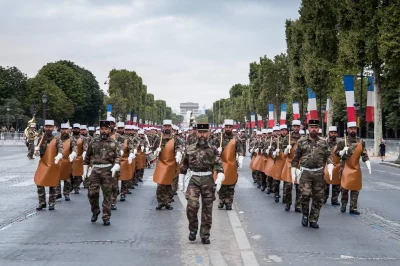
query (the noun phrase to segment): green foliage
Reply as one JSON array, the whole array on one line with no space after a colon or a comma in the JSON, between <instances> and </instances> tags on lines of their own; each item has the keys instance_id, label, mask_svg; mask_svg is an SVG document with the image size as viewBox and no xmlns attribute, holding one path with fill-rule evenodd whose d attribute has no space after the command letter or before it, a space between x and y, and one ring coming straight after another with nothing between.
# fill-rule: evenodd
<instances>
[{"instance_id":1,"label":"green foliage","mask_svg":"<svg viewBox=\"0 0 400 266\"><path fill-rule=\"evenodd\" d=\"M27 78L26 74L22 73L17 67L10 67L4 68L0 66L0 99L13 98L17 99L20 103L23 101L26 95L27 85ZM3 104L0 100L0 105Z\"/></svg>"},{"instance_id":2,"label":"green foliage","mask_svg":"<svg viewBox=\"0 0 400 266\"><path fill-rule=\"evenodd\" d=\"M26 122L31 118L28 118L25 114L24 116L24 111L22 103L20 102L15 98L2 98L0 100L2 103L0 106L0 125L4 125L9 129L12 125L15 129L15 124L17 119L22 119L23 123L22 126L26 124ZM9 111L6 110L9 109Z\"/></svg>"}]
</instances>

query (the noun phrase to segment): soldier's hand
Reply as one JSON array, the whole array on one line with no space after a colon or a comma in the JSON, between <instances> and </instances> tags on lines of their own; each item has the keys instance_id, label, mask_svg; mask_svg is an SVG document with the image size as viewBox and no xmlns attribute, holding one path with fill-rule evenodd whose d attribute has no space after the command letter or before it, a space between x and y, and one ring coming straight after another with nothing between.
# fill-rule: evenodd
<instances>
[{"instance_id":1,"label":"soldier's hand","mask_svg":"<svg viewBox=\"0 0 400 266\"><path fill-rule=\"evenodd\" d=\"M130 153L128 159L128 163L131 164L132 164L133 159L135 158L135 154L134 153Z\"/></svg>"},{"instance_id":2,"label":"soldier's hand","mask_svg":"<svg viewBox=\"0 0 400 266\"><path fill-rule=\"evenodd\" d=\"M331 181L332 181L333 175L333 171L334 165L332 164L328 164L328 172L330 180Z\"/></svg>"},{"instance_id":3,"label":"soldier's hand","mask_svg":"<svg viewBox=\"0 0 400 266\"><path fill-rule=\"evenodd\" d=\"M220 155L222 151L222 147L219 147L217 150Z\"/></svg>"},{"instance_id":4,"label":"soldier's hand","mask_svg":"<svg viewBox=\"0 0 400 266\"><path fill-rule=\"evenodd\" d=\"M76 158L76 154L77 155L75 151L73 151L69 156L69 161L72 162L74 162L72 161Z\"/></svg>"},{"instance_id":5,"label":"soldier's hand","mask_svg":"<svg viewBox=\"0 0 400 266\"><path fill-rule=\"evenodd\" d=\"M243 159L244 157L243 156L239 156L238 159L239 168L242 168L243 163Z\"/></svg>"},{"instance_id":6,"label":"soldier's hand","mask_svg":"<svg viewBox=\"0 0 400 266\"><path fill-rule=\"evenodd\" d=\"M83 167L84 171L83 169L83 174L82 179L85 180L87 176L88 166L89 165L84 165Z\"/></svg>"},{"instance_id":7,"label":"soldier's hand","mask_svg":"<svg viewBox=\"0 0 400 266\"><path fill-rule=\"evenodd\" d=\"M55 158L55 164L58 164L59 162L62 158L62 154L60 153L59 152Z\"/></svg>"},{"instance_id":8,"label":"soldier's hand","mask_svg":"<svg viewBox=\"0 0 400 266\"><path fill-rule=\"evenodd\" d=\"M219 173L217 174L217 178L215 182L215 183L217 186L216 190L219 191L222 185L222 183L225 179L225 175L223 173Z\"/></svg>"},{"instance_id":9,"label":"soldier's hand","mask_svg":"<svg viewBox=\"0 0 400 266\"><path fill-rule=\"evenodd\" d=\"M372 174L371 167L371 163L369 160L365 162L367 167L369 171L369 174Z\"/></svg>"}]
</instances>

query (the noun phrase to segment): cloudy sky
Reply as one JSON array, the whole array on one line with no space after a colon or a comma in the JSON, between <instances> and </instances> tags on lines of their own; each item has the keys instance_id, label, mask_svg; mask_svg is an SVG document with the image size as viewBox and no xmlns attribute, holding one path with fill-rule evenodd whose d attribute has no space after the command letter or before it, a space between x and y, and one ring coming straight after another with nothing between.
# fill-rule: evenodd
<instances>
[{"instance_id":1,"label":"cloudy sky","mask_svg":"<svg viewBox=\"0 0 400 266\"><path fill-rule=\"evenodd\" d=\"M0 66L16 66L32 78L44 64L62 59L71 60L94 73L103 90L107 91L107 86L103 84L112 68L134 70L141 76L148 87L148 92L153 93L156 99L163 99L174 109L179 110L179 103L189 101L211 106L213 101L228 97L230 87L237 83L247 84L249 63L265 55L270 57L286 51L284 28L286 18L297 19L300 0L108 0L0 0L0 9L2 13L0 19Z\"/></svg>"}]
</instances>

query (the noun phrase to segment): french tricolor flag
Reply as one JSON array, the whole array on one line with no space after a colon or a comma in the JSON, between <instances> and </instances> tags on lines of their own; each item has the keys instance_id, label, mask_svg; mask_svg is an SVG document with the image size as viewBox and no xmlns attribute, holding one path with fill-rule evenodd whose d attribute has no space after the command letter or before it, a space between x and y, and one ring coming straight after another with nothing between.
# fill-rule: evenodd
<instances>
[{"instance_id":1,"label":"french tricolor flag","mask_svg":"<svg viewBox=\"0 0 400 266\"><path fill-rule=\"evenodd\" d=\"M128 113L126 119L126 124L129 125L131 124L131 113Z\"/></svg>"},{"instance_id":2,"label":"french tricolor flag","mask_svg":"<svg viewBox=\"0 0 400 266\"><path fill-rule=\"evenodd\" d=\"M258 128L260 128L260 130L263 126L262 116L259 114L257 114Z\"/></svg>"},{"instance_id":3,"label":"french tricolor flag","mask_svg":"<svg viewBox=\"0 0 400 266\"><path fill-rule=\"evenodd\" d=\"M272 104L268 104L268 115L269 113L268 117L269 121L268 119L268 128L273 128L275 124L274 115L274 105Z\"/></svg>"},{"instance_id":4,"label":"french tricolor flag","mask_svg":"<svg viewBox=\"0 0 400 266\"><path fill-rule=\"evenodd\" d=\"M112 109L112 104L108 104L107 107L107 119L111 117Z\"/></svg>"},{"instance_id":5,"label":"french tricolor flag","mask_svg":"<svg viewBox=\"0 0 400 266\"><path fill-rule=\"evenodd\" d=\"M374 106L375 102L374 87L374 78L369 76L368 79L368 87L367 98L366 117L366 122L374 122Z\"/></svg>"},{"instance_id":6,"label":"french tricolor flag","mask_svg":"<svg viewBox=\"0 0 400 266\"><path fill-rule=\"evenodd\" d=\"M293 120L299 120L300 118L299 104L298 102L294 102L292 103L293 109Z\"/></svg>"},{"instance_id":7,"label":"french tricolor flag","mask_svg":"<svg viewBox=\"0 0 400 266\"><path fill-rule=\"evenodd\" d=\"M281 112L280 121L280 125L285 125L286 123L286 105L287 107L286 103L282 103L281 106Z\"/></svg>"},{"instance_id":8,"label":"french tricolor flag","mask_svg":"<svg viewBox=\"0 0 400 266\"><path fill-rule=\"evenodd\" d=\"M136 127L137 121L137 114L134 114L133 119L133 125L135 125Z\"/></svg>"},{"instance_id":9,"label":"french tricolor flag","mask_svg":"<svg viewBox=\"0 0 400 266\"><path fill-rule=\"evenodd\" d=\"M314 120L318 120L318 115L316 99L316 93L310 88L307 89L308 95L308 111L310 115L310 119Z\"/></svg>"},{"instance_id":10,"label":"french tricolor flag","mask_svg":"<svg viewBox=\"0 0 400 266\"><path fill-rule=\"evenodd\" d=\"M354 76L350 75L345 75L344 78L344 87L345 91L347 108L348 118L348 122L355 122L356 120L356 116L354 104L355 103L354 96Z\"/></svg>"},{"instance_id":11,"label":"french tricolor flag","mask_svg":"<svg viewBox=\"0 0 400 266\"><path fill-rule=\"evenodd\" d=\"M331 103L331 101L329 97L327 99L325 114L324 119L324 123L327 123L328 121L329 115L329 111Z\"/></svg>"},{"instance_id":12,"label":"french tricolor flag","mask_svg":"<svg viewBox=\"0 0 400 266\"><path fill-rule=\"evenodd\" d=\"M250 115L251 119L251 128L255 128L255 113L253 112L252 111Z\"/></svg>"}]
</instances>

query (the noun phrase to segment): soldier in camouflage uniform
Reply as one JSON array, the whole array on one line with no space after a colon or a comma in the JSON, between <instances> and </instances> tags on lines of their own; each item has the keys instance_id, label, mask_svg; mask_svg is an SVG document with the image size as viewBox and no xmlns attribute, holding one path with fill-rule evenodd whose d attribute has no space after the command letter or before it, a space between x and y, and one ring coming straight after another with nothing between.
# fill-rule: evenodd
<instances>
[{"instance_id":1,"label":"soldier in camouflage uniform","mask_svg":"<svg viewBox=\"0 0 400 266\"><path fill-rule=\"evenodd\" d=\"M293 183L296 177L296 170L299 163L302 171L301 177L298 177L300 185L301 195L300 204L301 202L303 216L301 221L303 226L307 227L309 223L311 228L319 228L318 222L320 210L323 204L325 184L324 175L324 166L328 163L329 174L332 175L333 166L332 159L332 155L329 151L329 148L325 140L319 138L318 134L319 124L319 120L309 120L308 129L310 134L307 138L303 138L299 140L291 166L291 172ZM311 210L309 209L310 199L312 199Z\"/></svg>"},{"instance_id":2,"label":"soldier in camouflage uniform","mask_svg":"<svg viewBox=\"0 0 400 266\"><path fill-rule=\"evenodd\" d=\"M190 132L188 137L187 144L190 145L195 144L197 141L197 127L195 126L193 126L192 130L189 130L189 132Z\"/></svg>"},{"instance_id":3,"label":"soldier in camouflage uniform","mask_svg":"<svg viewBox=\"0 0 400 266\"><path fill-rule=\"evenodd\" d=\"M186 149L186 145L184 137L182 135L182 131L178 129L177 133L175 136L175 140L177 140L179 141L182 148L183 154L183 158ZM177 171L176 175L173 180L172 187L172 197L177 194L178 186L179 174ZM170 201L174 201L173 199Z\"/></svg>"},{"instance_id":4,"label":"soldier in camouflage uniform","mask_svg":"<svg viewBox=\"0 0 400 266\"><path fill-rule=\"evenodd\" d=\"M174 139L174 152L177 163L181 162L182 156L182 150L181 142L175 138L175 137L172 133L172 120L163 120L163 133L162 138L153 144L152 150L155 151L155 156L159 156L160 152L162 152L168 141ZM157 196L158 205L155 209L160 210L164 207L168 210L172 210L174 208L170 205L171 199L171 195L173 195L172 189L172 185L165 185L157 184L156 196ZM161 145L160 143L161 140Z\"/></svg>"},{"instance_id":5,"label":"soldier in camouflage uniform","mask_svg":"<svg viewBox=\"0 0 400 266\"><path fill-rule=\"evenodd\" d=\"M243 147L241 142L237 138L233 136L233 120L227 119L225 121L224 130L222 138L222 144L220 138L215 140L212 145L218 148L218 150L221 154L232 138L236 140L235 145L235 151L236 155L243 158ZM220 202L217 208L222 209L225 204L226 210L232 210L232 206L235 190L235 184L231 185L222 185L222 186L219 192L219 198Z\"/></svg>"},{"instance_id":6,"label":"soldier in camouflage uniform","mask_svg":"<svg viewBox=\"0 0 400 266\"><path fill-rule=\"evenodd\" d=\"M120 170L120 150L118 142L110 137L110 121L102 120L104 121L100 121L100 130L101 134L99 138L95 138L90 144L88 148L84 163L84 175L86 175L88 167L91 163L93 168L91 174L89 182L88 197L91 206L92 216L91 221L96 222L100 213L99 199L100 185L103 193L103 204L102 202L103 212L102 218L105 226L110 225L112 188L116 178L115 173Z\"/></svg>"},{"instance_id":7,"label":"soldier in camouflage uniform","mask_svg":"<svg viewBox=\"0 0 400 266\"><path fill-rule=\"evenodd\" d=\"M95 127L88 127L89 135L92 139L93 138L96 136L94 136L96 129L95 131Z\"/></svg>"},{"instance_id":8,"label":"soldier in camouflage uniform","mask_svg":"<svg viewBox=\"0 0 400 266\"><path fill-rule=\"evenodd\" d=\"M324 203L326 203L329 197L329 194L330 186L332 186L332 194L331 201L332 205L336 205L337 206L341 204L338 201L339 196L340 192L340 185L334 185L326 184L325 194ZM337 131L337 127L333 126L334 127L330 126L329 129L328 137L327 142L328 143L330 152L332 152L335 147L337 143L337 138L338 134Z\"/></svg>"},{"instance_id":9,"label":"soldier in camouflage uniform","mask_svg":"<svg viewBox=\"0 0 400 266\"><path fill-rule=\"evenodd\" d=\"M342 178L342 173L345 166L345 161L349 159L352 155L358 144L361 143L362 145L362 153L361 155L362 161L366 163L368 170L371 175L371 164L365 146L365 142L357 136L357 127L356 122L348 122L348 129L347 127L348 136L345 136L347 142L347 146L345 145L345 141L344 139L338 142L336 151L336 155L341 157L341 168L339 173L339 177ZM360 215L360 213L357 209L358 201L359 191L355 190L350 190L350 214ZM349 190L342 188L341 191L341 211L346 213L346 207L348 202L348 198ZM356 158L357 162L360 158Z\"/></svg>"},{"instance_id":10,"label":"soldier in camouflage uniform","mask_svg":"<svg viewBox=\"0 0 400 266\"><path fill-rule=\"evenodd\" d=\"M284 149L284 154L290 156L290 154L292 147L301 137L299 132L301 123L299 120L293 120L292 123L292 131L290 137L290 146L289 143L289 136L287 135L283 141L282 144L282 149ZM291 182L284 182L283 191L283 203L285 203L285 210L289 212L292 202L292 195L293 183ZM295 202L295 212L301 212L300 197L301 192L300 189L299 184L295 184L295 191L296 195Z\"/></svg>"},{"instance_id":11,"label":"soldier in camouflage uniform","mask_svg":"<svg viewBox=\"0 0 400 266\"><path fill-rule=\"evenodd\" d=\"M30 159L35 159L33 158L34 150L34 143L35 139L38 135L38 133L36 131L36 125L35 123L31 123L27 133L28 134L27 138L28 148L28 153L27 157Z\"/></svg>"},{"instance_id":12,"label":"soldier in camouflage uniform","mask_svg":"<svg viewBox=\"0 0 400 266\"><path fill-rule=\"evenodd\" d=\"M137 152L138 141L135 135L134 134L134 130L135 126L131 125L126 125L124 131L124 133L125 137L129 139L129 143L131 143L132 147L130 148L134 149L130 152L134 154L132 155L133 160L136 156ZM126 194L132 194L131 190L130 192L131 186L134 190L133 181L134 174L133 172L131 180L127 180L121 181L121 192L120 201L125 201L126 197Z\"/></svg>"},{"instance_id":13,"label":"soldier in camouflage uniform","mask_svg":"<svg viewBox=\"0 0 400 266\"><path fill-rule=\"evenodd\" d=\"M218 179L223 181L224 177L221 159L216 148L209 144L208 140L209 132L209 124L198 124L198 133L197 131L198 140L196 143L189 146L180 169L179 185L181 185L184 177L190 167L192 175L187 188L186 195L186 199L188 200L186 213L189 221L189 241L195 241L196 239L197 231L199 227L198 223L198 211L200 206L199 199L201 195L202 201L200 235L203 244L210 244L210 231L212 223L212 214L213 202L215 199L215 189L213 175L213 170L216 170L218 174Z\"/></svg>"},{"instance_id":14,"label":"soldier in camouflage uniform","mask_svg":"<svg viewBox=\"0 0 400 266\"><path fill-rule=\"evenodd\" d=\"M76 141L77 143L80 138L82 141L82 151L83 149L82 160L85 156L87 151L88 145L87 139L80 134L81 130L81 126L79 123L75 123L76 124L73 124L72 136ZM75 194L79 194L80 190L80 185L82 182L82 176L71 176L72 178L71 177L72 190L73 188ZM75 153L75 158L77 155L77 153Z\"/></svg>"},{"instance_id":15,"label":"soldier in camouflage uniform","mask_svg":"<svg viewBox=\"0 0 400 266\"><path fill-rule=\"evenodd\" d=\"M263 153L265 156L269 156L270 152L273 153L270 150L272 146L271 147L272 142L277 135L277 133L278 131L273 132L273 129L269 128L271 129L267 129L267 133L266 137L263 133L263 141L262 143ZM272 176L266 176L265 173L262 173L263 177L263 179L265 175L266 181L266 194L274 193L273 184L274 178L273 180ZM272 136L272 140L271 142L271 138Z\"/></svg>"},{"instance_id":16,"label":"soldier in camouflage uniform","mask_svg":"<svg viewBox=\"0 0 400 266\"><path fill-rule=\"evenodd\" d=\"M86 137L87 145L89 145L90 144L94 137L95 128L93 127L88 127L88 129L82 129L81 127L81 134L85 139ZM84 189L87 189L88 187L88 179L86 178L83 182Z\"/></svg>"},{"instance_id":17,"label":"soldier in camouflage uniform","mask_svg":"<svg viewBox=\"0 0 400 266\"><path fill-rule=\"evenodd\" d=\"M150 148L149 144L146 139L145 134L146 133L142 130L139 130L136 138L135 145L136 143L135 149L139 149L140 148L142 152L146 153L145 154L149 152ZM143 182L143 178L144 174L145 166L141 169L136 168L135 171L133 181L133 185L137 187L139 182Z\"/></svg>"},{"instance_id":18,"label":"soldier in camouflage uniform","mask_svg":"<svg viewBox=\"0 0 400 266\"><path fill-rule=\"evenodd\" d=\"M256 134L255 138L253 135L249 142L249 152L251 155L251 159L255 156L257 156L257 153L255 152L257 144L258 144L259 140L259 139ZM254 170L256 171L252 171L253 184L254 183L258 183L258 172L260 171ZM261 187L261 184L260 185Z\"/></svg>"},{"instance_id":19,"label":"soldier in camouflage uniform","mask_svg":"<svg viewBox=\"0 0 400 266\"><path fill-rule=\"evenodd\" d=\"M54 120L45 120L45 131L42 135L40 139L38 139L38 143L41 143L40 147L35 147L35 156L43 157L46 151L48 144L56 137L52 134L54 127ZM47 207L46 202L46 194L45 187L41 186L37 186L37 190L39 202L39 206L35 209L39 211ZM55 210L56 191L56 187L49 187L49 210ZM56 146L58 154L55 158L55 165L62 159L63 153L63 147L61 141L58 139L56 139ZM42 142L41 139L41 138L44 138Z\"/></svg>"},{"instance_id":20,"label":"soldier in camouflage uniform","mask_svg":"<svg viewBox=\"0 0 400 266\"><path fill-rule=\"evenodd\" d=\"M69 152L71 155L74 151L76 155L77 153L77 142L75 138L69 135L69 125L65 123L66 124L61 124L61 130L60 134L57 138L62 144L63 145L69 138L70 142ZM70 176L67 180L63 180L63 193L65 200L66 201L70 201L70 194L72 185L71 184L71 174ZM58 185L56 188L57 198L62 198L61 193L61 180L60 180Z\"/></svg>"},{"instance_id":21,"label":"soldier in camouflage uniform","mask_svg":"<svg viewBox=\"0 0 400 266\"><path fill-rule=\"evenodd\" d=\"M239 138L242 144L243 148L243 156L245 156L246 150L246 148L247 138L245 129L241 129L243 130L240 130L240 134Z\"/></svg>"}]
</instances>

